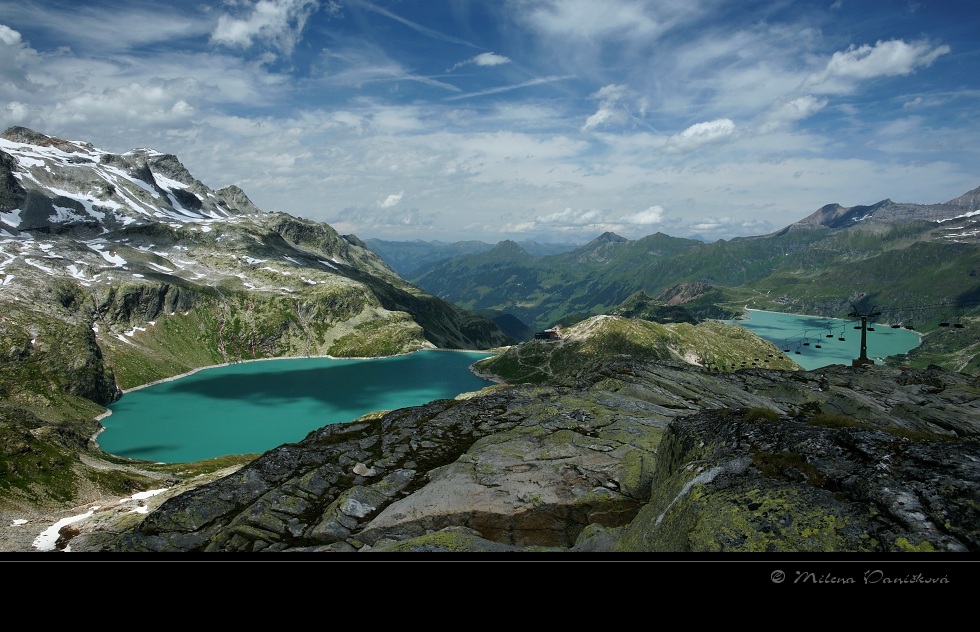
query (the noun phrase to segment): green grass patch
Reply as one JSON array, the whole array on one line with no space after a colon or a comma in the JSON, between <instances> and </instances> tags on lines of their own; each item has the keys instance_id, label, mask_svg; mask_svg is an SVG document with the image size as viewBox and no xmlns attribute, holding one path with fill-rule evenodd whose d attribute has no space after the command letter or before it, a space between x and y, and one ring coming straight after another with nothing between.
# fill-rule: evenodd
<instances>
[{"instance_id":1,"label":"green grass patch","mask_svg":"<svg viewBox=\"0 0 980 632\"><path fill-rule=\"evenodd\" d=\"M770 408L762 407L756 407L751 409L745 414L744 419L747 421L776 421L780 418L780 414L776 411Z\"/></svg>"}]
</instances>

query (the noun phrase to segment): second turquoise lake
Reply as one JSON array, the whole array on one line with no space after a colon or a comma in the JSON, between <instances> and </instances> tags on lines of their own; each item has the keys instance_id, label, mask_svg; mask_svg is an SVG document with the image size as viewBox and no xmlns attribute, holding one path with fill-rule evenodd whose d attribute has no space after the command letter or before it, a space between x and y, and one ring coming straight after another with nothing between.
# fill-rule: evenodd
<instances>
[{"instance_id":1,"label":"second turquoise lake","mask_svg":"<svg viewBox=\"0 0 980 632\"><path fill-rule=\"evenodd\" d=\"M745 319L721 321L730 324L737 324L776 345L787 356L805 369L810 370L833 364L851 365L852 360L860 357L860 345L861 335L859 319L840 319L755 310L748 310ZM919 332L902 328L893 328L883 323L868 323L871 330L867 331L867 357L880 365L885 357L907 353L921 343Z\"/></svg>"}]
</instances>

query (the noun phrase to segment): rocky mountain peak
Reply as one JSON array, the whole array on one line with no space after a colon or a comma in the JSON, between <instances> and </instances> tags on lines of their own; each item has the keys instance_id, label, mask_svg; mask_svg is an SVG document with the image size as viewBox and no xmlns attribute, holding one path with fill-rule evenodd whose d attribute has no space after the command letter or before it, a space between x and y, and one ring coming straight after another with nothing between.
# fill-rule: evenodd
<instances>
[{"instance_id":1,"label":"rocky mountain peak","mask_svg":"<svg viewBox=\"0 0 980 632\"><path fill-rule=\"evenodd\" d=\"M883 224L898 224L917 221L935 221L940 222L952 219L963 214L965 210L975 210L980 204L980 187L944 204L897 203L888 198L871 205L859 205L851 207L844 207L836 203L825 205L810 215L788 227L799 226L811 227L822 226L833 229L844 229L871 221Z\"/></svg>"},{"instance_id":2,"label":"rocky mountain peak","mask_svg":"<svg viewBox=\"0 0 980 632\"><path fill-rule=\"evenodd\" d=\"M512 240L504 240L499 242L482 256L488 259L493 259L502 257L523 259L532 257L529 253L516 242Z\"/></svg>"},{"instance_id":3,"label":"rocky mountain peak","mask_svg":"<svg viewBox=\"0 0 980 632\"><path fill-rule=\"evenodd\" d=\"M14 126L7 129L0 137L15 143L20 143L42 147L53 147L58 149L67 153L72 153L84 151L84 148L90 148L90 144L64 140L56 137L46 135L24 127Z\"/></svg>"},{"instance_id":4,"label":"rocky mountain peak","mask_svg":"<svg viewBox=\"0 0 980 632\"><path fill-rule=\"evenodd\" d=\"M947 202L948 205L959 207L966 211L975 211L980 209L980 187L979 187Z\"/></svg>"},{"instance_id":5,"label":"rocky mountain peak","mask_svg":"<svg viewBox=\"0 0 980 632\"><path fill-rule=\"evenodd\" d=\"M609 243L621 243L629 241L629 240L615 233L608 231L606 231L596 238L589 242L589 245L599 245Z\"/></svg>"},{"instance_id":6,"label":"rocky mountain peak","mask_svg":"<svg viewBox=\"0 0 980 632\"><path fill-rule=\"evenodd\" d=\"M12 232L38 230L93 235L125 225L170 221L181 223L206 221L256 213L257 209L237 187L213 191L191 175L176 156L143 147L119 155L98 149L87 143L63 140L20 127L11 127L0 138L0 212L11 214L2 218L5 229Z\"/></svg>"}]
</instances>

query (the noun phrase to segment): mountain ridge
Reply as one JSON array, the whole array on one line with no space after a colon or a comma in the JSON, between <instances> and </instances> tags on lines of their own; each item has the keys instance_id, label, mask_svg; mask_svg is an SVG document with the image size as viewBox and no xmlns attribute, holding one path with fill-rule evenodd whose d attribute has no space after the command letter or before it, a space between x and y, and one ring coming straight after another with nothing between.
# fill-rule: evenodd
<instances>
[{"instance_id":1,"label":"mountain ridge","mask_svg":"<svg viewBox=\"0 0 980 632\"><path fill-rule=\"evenodd\" d=\"M736 318L744 307L844 318L855 309L886 311L892 321L906 323L914 320L927 332L938 325L945 311L973 317L979 314L980 214L973 205L980 199L979 188L944 203L930 205L900 204L887 199L873 205L846 208L836 204L826 205L809 216L771 234L706 243L657 233L634 240L599 239L575 250L551 256L498 262L499 271L507 268L512 282L507 288L492 284L494 278L469 255L460 255L420 270L408 279L432 293L467 308L513 315L537 331L558 322L565 324L612 310L638 291L657 298L670 292L676 305L681 297L695 318ZM936 264L943 268L942 274L934 274Z\"/></svg>"},{"instance_id":2,"label":"mountain ridge","mask_svg":"<svg viewBox=\"0 0 980 632\"><path fill-rule=\"evenodd\" d=\"M974 212L927 222L857 222L839 229L816 224L772 235L709 244L657 234L631 241L609 233L571 252L535 257L514 242L475 268L471 258L450 258L457 271L479 269L488 314L515 289L528 310L539 304L550 324L568 318L569 340L515 345L491 321L404 280L359 238L309 220L257 210L238 187L212 191L181 169L177 158L143 149L119 155L18 129L13 138L41 138L36 150L5 138L0 144L0 454L5 470L0 506L1 550L32 550L33 534L83 510L93 517L61 528L55 550L115 552L207 551L325 553L408 551L977 551L977 378L938 366L833 366L812 372L763 366L773 349L741 327L700 322L713 309L738 309L753 302L824 309L869 305L896 294L886 282L900 269L909 280L899 287L934 301L955 287L962 302L979 295ZM370 414L264 453L170 466L108 456L94 442L103 408L125 388L212 364L258 358L321 355L362 357L480 344L529 374L515 377L482 366L502 381L495 387L418 407ZM159 491L137 514L117 499ZM962 334L976 338L975 317L967 313ZM748 368L746 354L757 354L760 362Z\"/></svg>"},{"instance_id":3,"label":"mountain ridge","mask_svg":"<svg viewBox=\"0 0 980 632\"><path fill-rule=\"evenodd\" d=\"M794 224L802 226L815 224L835 229L844 228L856 222L874 222L899 223L918 221L945 221L965 212L976 211L980 206L980 186L946 202L937 204L894 203L890 198L871 205L851 207L847 208L835 203L826 205Z\"/></svg>"},{"instance_id":4,"label":"mountain ridge","mask_svg":"<svg viewBox=\"0 0 980 632\"><path fill-rule=\"evenodd\" d=\"M90 333L99 351L116 369L106 380L118 379L124 387L181 373L197 366L262 357L312 355L377 356L439 346L450 348L492 348L511 341L493 322L435 297L404 281L356 236L342 236L326 225L280 213L262 213L236 185L213 191L191 175L175 156L143 148L115 155L80 141L67 141L22 128L10 128L0 140L0 248L0 303L19 324L8 332L17 346L28 340L22 361L40 358L48 347L32 331L48 330L56 322ZM183 347L184 360L168 350L177 330L189 327L200 337L198 349Z\"/></svg>"}]
</instances>

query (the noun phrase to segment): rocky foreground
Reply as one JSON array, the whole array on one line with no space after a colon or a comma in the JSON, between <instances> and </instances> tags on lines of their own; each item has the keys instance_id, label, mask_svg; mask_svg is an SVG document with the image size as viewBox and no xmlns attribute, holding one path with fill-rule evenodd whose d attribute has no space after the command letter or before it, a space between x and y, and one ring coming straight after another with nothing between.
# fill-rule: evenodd
<instances>
[{"instance_id":1,"label":"rocky foreground","mask_svg":"<svg viewBox=\"0 0 980 632\"><path fill-rule=\"evenodd\" d=\"M114 522L66 531L58 547L75 552L294 552L368 555L379 552L552 552L580 553L695 552L980 552L980 379L934 367L922 370L877 366L831 366L813 371L744 370L720 375L696 367L625 359L561 386L493 386L470 397L437 401L315 431L301 442L276 448L229 475L167 499L145 515L130 512Z\"/></svg>"}]
</instances>

